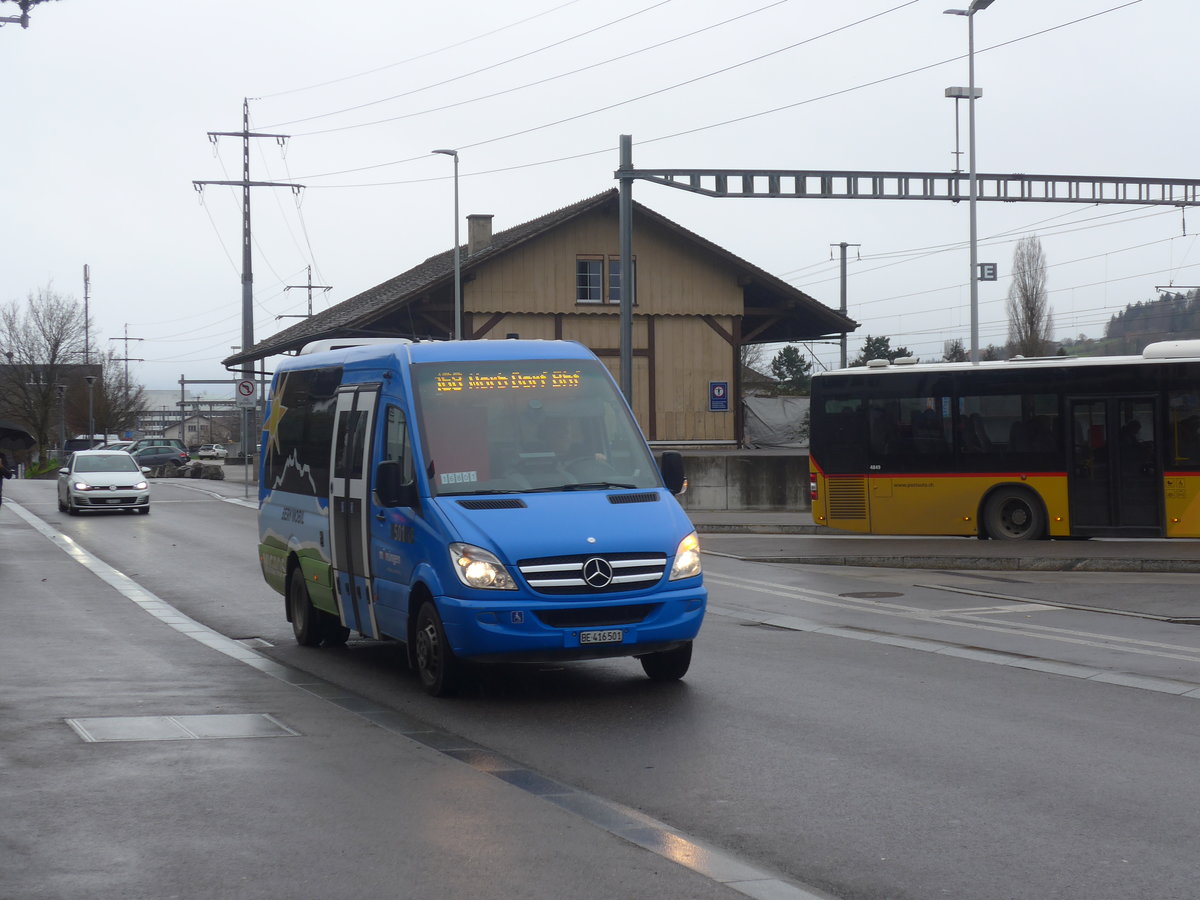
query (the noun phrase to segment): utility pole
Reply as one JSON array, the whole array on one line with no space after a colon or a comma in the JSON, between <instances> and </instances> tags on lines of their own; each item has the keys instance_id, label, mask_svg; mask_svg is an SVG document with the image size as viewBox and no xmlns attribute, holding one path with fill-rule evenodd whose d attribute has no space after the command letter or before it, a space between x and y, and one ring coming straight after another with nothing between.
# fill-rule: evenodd
<instances>
[{"instance_id":1,"label":"utility pole","mask_svg":"<svg viewBox=\"0 0 1200 900\"><path fill-rule=\"evenodd\" d=\"M243 150L243 177L241 181L192 181L195 188L202 192L204 185L240 186L242 190L243 235L242 260L242 347L247 350L254 345L253 309L252 241L250 191L251 187L287 187L297 192L304 186L293 183L265 182L253 182L250 177L250 138L274 138L282 147L289 135L250 132L249 122L248 99L243 99L243 129L239 132L208 132L209 139L215 144L220 136L237 137L242 138ZM252 380L255 376L253 361L248 360L242 366L242 379ZM243 415L243 443L248 447L244 438L250 434L250 418L251 412L248 408Z\"/></svg>"},{"instance_id":2,"label":"utility pole","mask_svg":"<svg viewBox=\"0 0 1200 900\"><path fill-rule=\"evenodd\" d=\"M34 0L19 0L19 6L22 13L18 16L0 16L0 27L4 24L19 24L23 29L27 29L29 25L29 7L33 4Z\"/></svg>"},{"instance_id":3,"label":"utility pole","mask_svg":"<svg viewBox=\"0 0 1200 900\"><path fill-rule=\"evenodd\" d=\"M116 360L124 363L123 398L123 404L122 415L128 415L131 411L129 408L129 368L128 363L132 361L145 361L141 358L132 358L128 357L128 343L131 341L141 341L145 338L128 336L128 323L124 324L124 337L118 338L109 338L109 340L118 341L123 341L125 346L124 351L124 356Z\"/></svg>"},{"instance_id":4,"label":"utility pole","mask_svg":"<svg viewBox=\"0 0 1200 900\"><path fill-rule=\"evenodd\" d=\"M85 358L84 362L85 366L90 364L90 332L89 309L90 287L90 270L88 264L84 264L83 271L83 287L85 314L84 328L85 332L85 345L84 354Z\"/></svg>"},{"instance_id":5,"label":"utility pole","mask_svg":"<svg viewBox=\"0 0 1200 900\"><path fill-rule=\"evenodd\" d=\"M312 282L312 267L310 265L306 267L307 273L307 285L285 285L284 290L307 288L307 300L308 298L307 316L296 314L283 314L275 316L277 320L282 318L289 317L307 318L312 316L313 312L312 306L313 294L313 289L320 289L326 292L332 289L332 286L320 285L314 285Z\"/></svg>"},{"instance_id":6,"label":"utility pole","mask_svg":"<svg viewBox=\"0 0 1200 900\"><path fill-rule=\"evenodd\" d=\"M840 248L840 300L839 311L844 317L847 312L847 247L860 247L860 244L850 244L846 242L841 242L837 244L830 244L831 248L835 246ZM847 368L847 336L844 331L840 337L840 368Z\"/></svg>"}]
</instances>

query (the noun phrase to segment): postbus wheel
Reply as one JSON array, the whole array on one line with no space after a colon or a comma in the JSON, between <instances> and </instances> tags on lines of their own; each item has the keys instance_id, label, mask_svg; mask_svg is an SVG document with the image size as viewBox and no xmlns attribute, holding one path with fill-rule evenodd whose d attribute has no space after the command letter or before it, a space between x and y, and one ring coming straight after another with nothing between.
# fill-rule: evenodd
<instances>
[{"instance_id":1,"label":"postbus wheel","mask_svg":"<svg viewBox=\"0 0 1200 900\"><path fill-rule=\"evenodd\" d=\"M288 579L287 592L288 605L295 638L299 645L309 647L317 647L325 636L322 619L319 611L313 606L300 568L298 566L291 571Z\"/></svg>"},{"instance_id":2,"label":"postbus wheel","mask_svg":"<svg viewBox=\"0 0 1200 900\"><path fill-rule=\"evenodd\" d=\"M415 668L422 686L429 695L437 697L453 695L457 689L461 666L449 644L439 615L433 602L427 600L421 606L417 614L414 636L414 654Z\"/></svg>"},{"instance_id":3,"label":"postbus wheel","mask_svg":"<svg viewBox=\"0 0 1200 900\"><path fill-rule=\"evenodd\" d=\"M1030 491L1018 488L1000 488L990 495L986 503L984 518L985 531L990 538L998 540L1039 540L1045 533L1045 516L1040 503Z\"/></svg>"},{"instance_id":4,"label":"postbus wheel","mask_svg":"<svg viewBox=\"0 0 1200 900\"><path fill-rule=\"evenodd\" d=\"M673 649L649 654L639 657L645 673L651 680L662 682L679 680L685 675L689 668L692 655L692 642L688 641L682 645Z\"/></svg>"}]
</instances>

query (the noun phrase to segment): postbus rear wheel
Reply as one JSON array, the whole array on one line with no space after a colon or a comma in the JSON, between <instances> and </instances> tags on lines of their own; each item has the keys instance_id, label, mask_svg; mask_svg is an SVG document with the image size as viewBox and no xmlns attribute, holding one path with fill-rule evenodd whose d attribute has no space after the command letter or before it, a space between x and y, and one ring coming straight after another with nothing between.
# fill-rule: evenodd
<instances>
[{"instance_id":1,"label":"postbus rear wheel","mask_svg":"<svg viewBox=\"0 0 1200 900\"><path fill-rule=\"evenodd\" d=\"M1046 529L1045 515L1039 501L1030 491L1018 488L1000 488L987 499L984 514L984 528L990 538L998 540L1035 540L1044 537Z\"/></svg>"}]
</instances>

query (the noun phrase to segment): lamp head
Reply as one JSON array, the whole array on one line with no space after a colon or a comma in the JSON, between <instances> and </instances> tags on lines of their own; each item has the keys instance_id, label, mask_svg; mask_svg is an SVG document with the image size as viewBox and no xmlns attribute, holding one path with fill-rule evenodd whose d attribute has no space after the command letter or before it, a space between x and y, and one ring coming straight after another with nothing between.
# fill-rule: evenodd
<instances>
[{"instance_id":1,"label":"lamp head","mask_svg":"<svg viewBox=\"0 0 1200 900\"><path fill-rule=\"evenodd\" d=\"M434 154L448 155L457 160L458 154L457 150L451 149L435 149L431 151Z\"/></svg>"}]
</instances>

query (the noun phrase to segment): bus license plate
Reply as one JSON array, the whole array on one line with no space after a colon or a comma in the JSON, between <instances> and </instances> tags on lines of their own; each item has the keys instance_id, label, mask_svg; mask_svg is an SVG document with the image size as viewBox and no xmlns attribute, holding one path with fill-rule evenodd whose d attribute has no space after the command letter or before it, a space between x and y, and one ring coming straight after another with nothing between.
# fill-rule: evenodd
<instances>
[{"instance_id":1,"label":"bus license plate","mask_svg":"<svg viewBox=\"0 0 1200 900\"><path fill-rule=\"evenodd\" d=\"M623 631L619 630L606 630L602 631L586 631L580 633L580 644L619 643L623 641Z\"/></svg>"}]
</instances>

